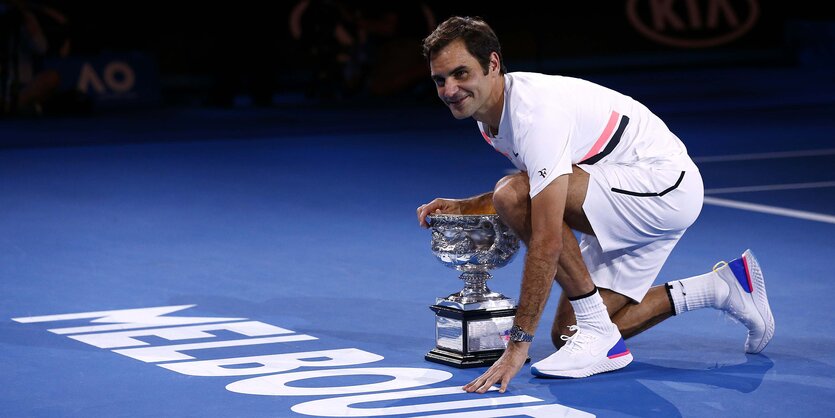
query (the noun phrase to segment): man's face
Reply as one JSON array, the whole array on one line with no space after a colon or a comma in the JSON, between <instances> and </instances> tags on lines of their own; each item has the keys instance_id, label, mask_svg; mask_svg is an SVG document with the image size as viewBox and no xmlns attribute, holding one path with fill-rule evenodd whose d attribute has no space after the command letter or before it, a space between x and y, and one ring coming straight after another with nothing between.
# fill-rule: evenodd
<instances>
[{"instance_id":1,"label":"man's face","mask_svg":"<svg viewBox=\"0 0 835 418\"><path fill-rule=\"evenodd\" d=\"M477 112L482 113L486 112L486 103L491 91L491 84L488 77L492 72L485 75L483 69L475 57L470 54L460 39L451 43L436 53L432 54L430 61L431 76L436 85L438 95L450 109L455 119L464 119L472 116Z\"/></svg>"}]
</instances>

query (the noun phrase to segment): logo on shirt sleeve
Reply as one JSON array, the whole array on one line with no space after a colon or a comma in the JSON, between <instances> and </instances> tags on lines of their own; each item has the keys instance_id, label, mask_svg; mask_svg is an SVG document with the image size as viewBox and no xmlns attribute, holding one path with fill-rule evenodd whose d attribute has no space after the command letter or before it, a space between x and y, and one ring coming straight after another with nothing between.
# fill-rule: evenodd
<instances>
[{"instance_id":1,"label":"logo on shirt sleeve","mask_svg":"<svg viewBox=\"0 0 835 418\"><path fill-rule=\"evenodd\" d=\"M541 178L546 178L547 174L547 172L545 168L542 169L537 172L543 177Z\"/></svg>"}]
</instances>

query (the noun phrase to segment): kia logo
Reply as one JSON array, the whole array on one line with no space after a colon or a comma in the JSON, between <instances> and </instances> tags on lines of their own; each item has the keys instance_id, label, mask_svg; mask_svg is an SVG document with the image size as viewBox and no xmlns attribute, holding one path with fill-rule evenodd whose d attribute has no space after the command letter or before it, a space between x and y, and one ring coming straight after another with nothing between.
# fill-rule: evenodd
<instances>
[{"instance_id":1,"label":"kia logo","mask_svg":"<svg viewBox=\"0 0 835 418\"><path fill-rule=\"evenodd\" d=\"M627 4L627 15L631 25L646 37L658 43L683 48L700 48L716 46L730 42L748 33L757 21L759 14L759 6L757 0L629 0Z\"/></svg>"}]
</instances>

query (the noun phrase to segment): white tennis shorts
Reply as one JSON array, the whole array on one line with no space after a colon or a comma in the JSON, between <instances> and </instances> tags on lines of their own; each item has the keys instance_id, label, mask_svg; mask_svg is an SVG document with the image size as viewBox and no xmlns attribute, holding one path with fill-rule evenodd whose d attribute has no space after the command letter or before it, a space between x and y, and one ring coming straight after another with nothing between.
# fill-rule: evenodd
<instances>
[{"instance_id":1,"label":"white tennis shorts","mask_svg":"<svg viewBox=\"0 0 835 418\"><path fill-rule=\"evenodd\" d=\"M695 167L684 171L678 169L598 163L594 165L577 165L590 175L589 183L583 209L596 235L582 234L580 242L581 252L595 285L612 290L640 302L652 285L669 255L688 227L697 219L703 204L704 188L700 174Z\"/></svg>"}]
</instances>

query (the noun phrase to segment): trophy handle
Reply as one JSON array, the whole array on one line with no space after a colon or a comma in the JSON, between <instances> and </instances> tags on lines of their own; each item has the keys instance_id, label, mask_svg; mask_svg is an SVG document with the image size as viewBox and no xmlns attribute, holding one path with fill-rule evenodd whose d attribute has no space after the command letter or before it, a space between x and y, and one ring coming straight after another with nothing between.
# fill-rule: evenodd
<instances>
[{"instance_id":1,"label":"trophy handle","mask_svg":"<svg viewBox=\"0 0 835 418\"><path fill-rule=\"evenodd\" d=\"M497 215L495 223L493 221L494 236L494 240L489 251L491 254L495 254L498 249L497 247L502 240L502 235L503 233L500 228L499 224L502 223L501 219Z\"/></svg>"}]
</instances>

